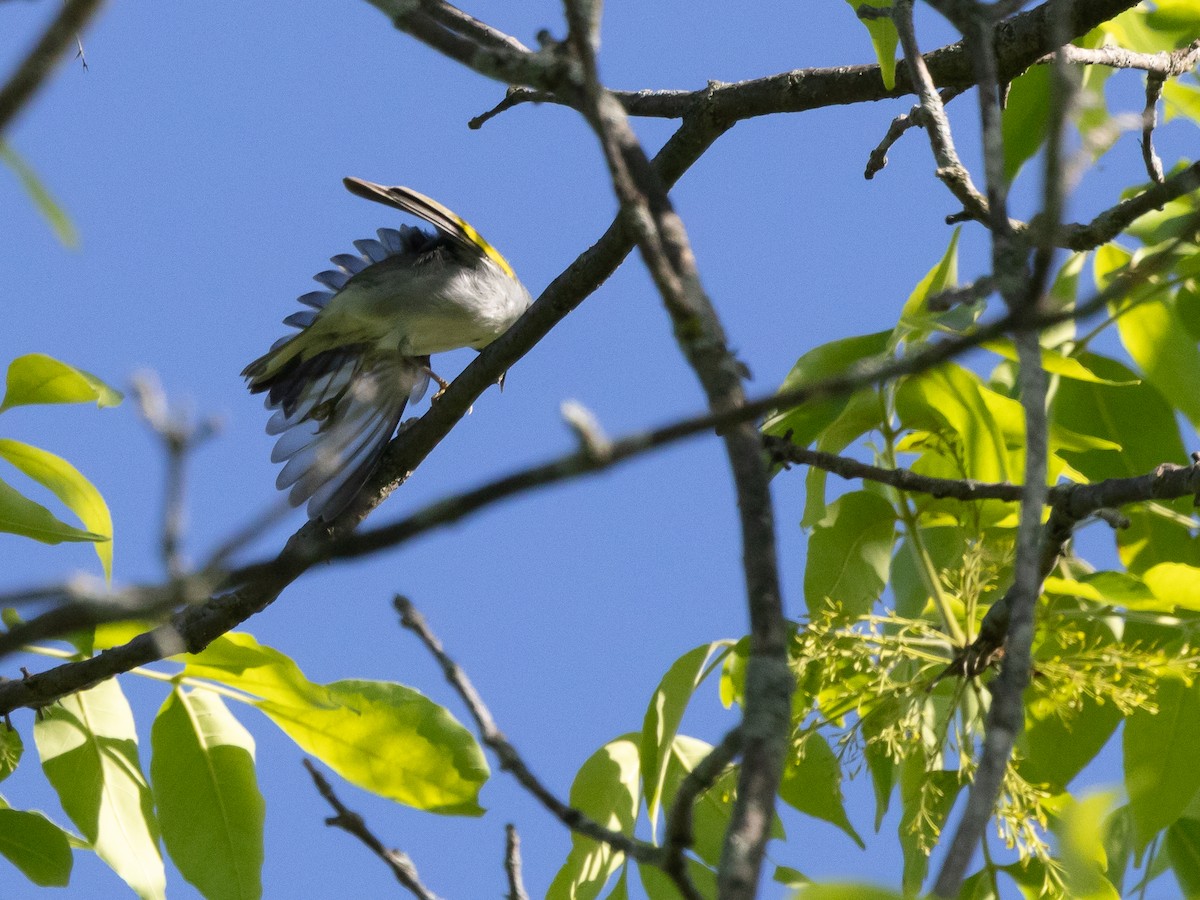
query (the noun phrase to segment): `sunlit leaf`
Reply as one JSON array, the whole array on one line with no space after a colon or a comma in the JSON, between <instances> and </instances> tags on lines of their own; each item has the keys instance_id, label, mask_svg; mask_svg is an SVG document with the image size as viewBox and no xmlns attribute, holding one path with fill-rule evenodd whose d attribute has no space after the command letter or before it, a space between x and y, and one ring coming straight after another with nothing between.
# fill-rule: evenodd
<instances>
[{"instance_id":1,"label":"sunlit leaf","mask_svg":"<svg viewBox=\"0 0 1200 900\"><path fill-rule=\"evenodd\" d=\"M1164 119L1168 122L1177 117L1185 117L1200 125L1200 88L1176 79L1170 79L1162 87L1162 93L1164 101Z\"/></svg>"},{"instance_id":2,"label":"sunlit leaf","mask_svg":"<svg viewBox=\"0 0 1200 900\"><path fill-rule=\"evenodd\" d=\"M20 156L2 141L0 141L0 158L15 174L37 209L50 225L59 241L72 249L78 246L78 234L68 215L47 190L38 176Z\"/></svg>"},{"instance_id":3,"label":"sunlit leaf","mask_svg":"<svg viewBox=\"0 0 1200 900\"><path fill-rule=\"evenodd\" d=\"M661 869L651 865L638 865L637 869L641 883L649 900L680 900L681 895L674 883ZM715 870L692 858L685 856L684 859L689 877L701 897L718 897L717 884L717 874Z\"/></svg>"},{"instance_id":4,"label":"sunlit leaf","mask_svg":"<svg viewBox=\"0 0 1200 900\"><path fill-rule=\"evenodd\" d=\"M34 736L42 766L67 815L98 854L141 898L164 898L165 874L158 846L158 830L150 790L141 770L132 712L115 678L88 690L68 696L44 709L34 725Z\"/></svg>"},{"instance_id":5,"label":"sunlit leaf","mask_svg":"<svg viewBox=\"0 0 1200 900\"><path fill-rule=\"evenodd\" d=\"M895 541L895 512L891 504L877 494L866 491L856 491L844 495L828 506L825 518L815 526L810 539L804 581L805 596L808 610L816 612L830 604L843 617L852 619L865 614L879 597L888 580L891 556Z\"/></svg>"},{"instance_id":6,"label":"sunlit leaf","mask_svg":"<svg viewBox=\"0 0 1200 900\"><path fill-rule=\"evenodd\" d=\"M577 773L570 792L570 804L607 828L632 835L639 804L639 734L628 734L607 744L590 757ZM608 845L572 832L572 848L565 862L556 875L547 893L547 900L591 900L599 895L605 884L621 865L625 855Z\"/></svg>"},{"instance_id":7,"label":"sunlit leaf","mask_svg":"<svg viewBox=\"0 0 1200 900\"><path fill-rule=\"evenodd\" d=\"M456 815L482 815L477 796L490 771L475 738L445 709L409 687L389 682L345 679L326 685L331 706L263 700L255 705L300 746L350 782L379 795L428 811Z\"/></svg>"},{"instance_id":8,"label":"sunlit leaf","mask_svg":"<svg viewBox=\"0 0 1200 900\"><path fill-rule=\"evenodd\" d=\"M886 15L876 18L860 17L860 21L867 28L881 71L881 77L886 88L890 90L894 87L896 62L895 53L898 42L898 35L891 17ZM871 6L886 8L892 8L892 0L873 0ZM855 0L847 0L856 11L861 4Z\"/></svg>"},{"instance_id":9,"label":"sunlit leaf","mask_svg":"<svg viewBox=\"0 0 1200 900\"><path fill-rule=\"evenodd\" d=\"M813 883L799 887L792 896L796 900L903 900L903 895L885 888L861 883Z\"/></svg>"},{"instance_id":10,"label":"sunlit leaf","mask_svg":"<svg viewBox=\"0 0 1200 900\"><path fill-rule=\"evenodd\" d=\"M151 735L152 752L151 777L165 847L184 878L199 889L205 897L254 900L262 895L263 830L264 802L256 784L253 739L214 692L202 690L188 691L172 690L155 720Z\"/></svg>"},{"instance_id":11,"label":"sunlit leaf","mask_svg":"<svg viewBox=\"0 0 1200 900\"><path fill-rule=\"evenodd\" d=\"M253 703L305 751L315 756L348 781L374 793L420 809L452 815L478 815L482 813L477 796L489 773L485 758L473 736L449 712L413 689L387 681L345 680L322 685L308 681L293 661L275 649L259 644L248 634L226 634L199 654L186 658L185 675L218 681L254 696Z\"/></svg>"},{"instance_id":12,"label":"sunlit leaf","mask_svg":"<svg viewBox=\"0 0 1200 900\"><path fill-rule=\"evenodd\" d=\"M1078 802L1069 802L1054 822L1054 830L1059 839L1059 855L1062 861L1067 895L1074 900L1119 900L1120 895L1105 874L1107 863L1104 847L1102 824L1106 813L1113 805L1112 794L1100 793L1086 797Z\"/></svg>"},{"instance_id":13,"label":"sunlit leaf","mask_svg":"<svg viewBox=\"0 0 1200 900\"><path fill-rule=\"evenodd\" d=\"M112 542L113 527L110 512L101 494L88 479L67 461L45 450L14 440L0 438L0 456L28 476L53 492L82 522L88 532L103 536L94 545L107 579L111 577L113 547Z\"/></svg>"},{"instance_id":14,"label":"sunlit leaf","mask_svg":"<svg viewBox=\"0 0 1200 900\"><path fill-rule=\"evenodd\" d=\"M1064 451L1063 455L1091 481L1148 474L1164 461L1186 463L1187 457L1173 410L1158 390L1148 383L1120 386L1061 380L1051 404L1051 418L1076 432L1096 436L1120 444L1122 451L1094 450L1078 453ZM1136 506L1124 509L1132 525L1116 534L1124 564L1135 574L1160 561L1179 561L1200 564L1190 531ZM1090 370L1111 381L1129 380L1133 373L1115 360L1087 353L1080 359Z\"/></svg>"},{"instance_id":15,"label":"sunlit leaf","mask_svg":"<svg viewBox=\"0 0 1200 900\"><path fill-rule=\"evenodd\" d=\"M0 780L4 780L16 769L24 750L23 742L19 732L8 723L0 724Z\"/></svg>"},{"instance_id":16,"label":"sunlit leaf","mask_svg":"<svg viewBox=\"0 0 1200 900\"><path fill-rule=\"evenodd\" d=\"M931 332L939 328L947 317L955 318L961 314L956 310L944 311L929 310L928 300L958 285L957 251L961 228L957 227L953 232L946 250L942 257L917 284L902 308L898 324L889 337L888 348L893 348L901 341L912 343L922 340Z\"/></svg>"},{"instance_id":17,"label":"sunlit leaf","mask_svg":"<svg viewBox=\"0 0 1200 900\"><path fill-rule=\"evenodd\" d=\"M983 481L1011 481L1005 436L992 414L983 394L984 388L978 376L957 365L947 364L905 380L897 392L896 405L905 427L941 434L954 442L958 460L963 470L958 475Z\"/></svg>"},{"instance_id":18,"label":"sunlit leaf","mask_svg":"<svg viewBox=\"0 0 1200 900\"><path fill-rule=\"evenodd\" d=\"M1077 358L1064 356L1051 350L1043 349L1041 356L1043 370L1050 373L1077 380L1112 385L1130 385L1139 383L1137 378L1124 381L1113 381L1102 377L1091 371ZM1016 347L1010 339L998 339L984 343L980 346L1010 360L1017 361Z\"/></svg>"},{"instance_id":19,"label":"sunlit leaf","mask_svg":"<svg viewBox=\"0 0 1200 900\"><path fill-rule=\"evenodd\" d=\"M787 392L846 372L862 361L874 358L885 352L890 331L832 341L801 356L788 374L780 388L780 392ZM828 399L815 402L808 402L787 410L782 410L768 418L763 427L765 433L778 436L791 432L791 440L799 446L809 446L823 430L837 419L847 405L843 399Z\"/></svg>"},{"instance_id":20,"label":"sunlit leaf","mask_svg":"<svg viewBox=\"0 0 1200 900\"><path fill-rule=\"evenodd\" d=\"M1200 425L1200 348L1174 312L1174 303L1166 300L1139 303L1122 314L1117 322L1122 343L1151 383L1196 425Z\"/></svg>"},{"instance_id":21,"label":"sunlit leaf","mask_svg":"<svg viewBox=\"0 0 1200 900\"><path fill-rule=\"evenodd\" d=\"M108 540L105 536L73 527L59 520L45 507L27 498L0 479L0 531L19 535L50 544L65 542L92 542Z\"/></svg>"},{"instance_id":22,"label":"sunlit leaf","mask_svg":"<svg viewBox=\"0 0 1200 900\"><path fill-rule=\"evenodd\" d=\"M829 745L819 733L812 733L805 738L799 754L793 753L786 763L779 793L780 799L799 811L835 825L853 839L863 849L865 845L846 815L841 789L842 773L837 759Z\"/></svg>"},{"instance_id":23,"label":"sunlit leaf","mask_svg":"<svg viewBox=\"0 0 1200 900\"><path fill-rule=\"evenodd\" d=\"M0 810L0 855L7 859L35 884L46 887L68 885L73 864L73 858L69 839L65 832L39 812L18 810L7 808Z\"/></svg>"},{"instance_id":24,"label":"sunlit leaf","mask_svg":"<svg viewBox=\"0 0 1200 900\"><path fill-rule=\"evenodd\" d=\"M0 412L22 405L94 402L100 407L115 406L121 402L123 396L92 374L43 354L29 354L15 359L9 364L4 398L0 405Z\"/></svg>"},{"instance_id":25,"label":"sunlit leaf","mask_svg":"<svg viewBox=\"0 0 1200 900\"><path fill-rule=\"evenodd\" d=\"M1164 673L1157 679L1155 701L1157 712L1140 709L1127 719L1124 732L1124 755L1125 783L1135 828L1135 848L1139 853L1158 832L1175 821L1200 788L1200 768L1195 761L1195 748L1200 745L1200 681L1189 685L1171 673Z\"/></svg>"},{"instance_id":26,"label":"sunlit leaf","mask_svg":"<svg viewBox=\"0 0 1200 900\"><path fill-rule=\"evenodd\" d=\"M663 789L663 778L670 760L669 749L673 743L685 710L695 690L713 665L718 662L733 642L729 641L718 641L695 648L676 660L660 682L652 697L645 714L640 749L643 785L652 832L657 826L657 817Z\"/></svg>"},{"instance_id":27,"label":"sunlit leaf","mask_svg":"<svg viewBox=\"0 0 1200 900\"><path fill-rule=\"evenodd\" d=\"M1050 112L1051 65L1034 65L1012 81L1002 119L1004 154L1004 175L1010 181L1014 179L1025 162L1035 155L1045 141L1049 130Z\"/></svg>"}]
</instances>

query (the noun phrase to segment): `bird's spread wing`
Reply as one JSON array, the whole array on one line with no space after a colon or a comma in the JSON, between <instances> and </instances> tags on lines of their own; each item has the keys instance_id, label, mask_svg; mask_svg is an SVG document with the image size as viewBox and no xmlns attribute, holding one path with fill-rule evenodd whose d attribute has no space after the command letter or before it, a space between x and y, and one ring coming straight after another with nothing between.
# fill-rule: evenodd
<instances>
[{"instance_id":1,"label":"bird's spread wing","mask_svg":"<svg viewBox=\"0 0 1200 900\"><path fill-rule=\"evenodd\" d=\"M267 406L275 411L268 424L268 433L280 435L271 456L274 462L286 462L277 479L277 488L289 491L289 500L295 507L307 501L309 518L330 519L343 509L367 479L397 427L408 402L418 400L428 385L426 360L395 355L379 356L358 345L324 352L302 361L298 359L257 390L267 391Z\"/></svg>"}]
</instances>

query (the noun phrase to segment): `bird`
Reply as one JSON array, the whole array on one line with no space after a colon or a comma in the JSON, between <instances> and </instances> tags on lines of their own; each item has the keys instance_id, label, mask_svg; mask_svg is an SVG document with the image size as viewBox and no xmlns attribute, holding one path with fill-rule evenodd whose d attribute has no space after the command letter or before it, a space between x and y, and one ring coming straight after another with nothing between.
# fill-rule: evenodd
<instances>
[{"instance_id":1,"label":"bird","mask_svg":"<svg viewBox=\"0 0 1200 900\"><path fill-rule=\"evenodd\" d=\"M306 502L309 519L329 521L345 508L370 476L401 421L406 406L422 399L432 377L444 389L448 384L430 368L431 355L463 347L483 349L512 326L531 303L531 296L503 256L462 218L438 202L408 187L379 185L356 177L342 180L352 194L407 212L433 227L433 231L407 225L377 230L377 238L353 241L357 254L342 253L330 258L336 269L322 271L313 278L325 288L302 295L298 301L306 307L282 320L299 331L281 339L241 371L252 394L265 393L269 411L268 434L278 435L271 461L285 463L275 483L294 507Z\"/></svg>"}]
</instances>

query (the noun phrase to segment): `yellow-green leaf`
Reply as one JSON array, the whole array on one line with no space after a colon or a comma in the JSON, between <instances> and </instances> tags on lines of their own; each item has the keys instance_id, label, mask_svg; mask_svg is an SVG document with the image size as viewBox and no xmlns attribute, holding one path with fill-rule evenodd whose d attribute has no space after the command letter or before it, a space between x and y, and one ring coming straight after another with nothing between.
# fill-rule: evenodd
<instances>
[{"instance_id":1,"label":"yellow-green leaf","mask_svg":"<svg viewBox=\"0 0 1200 900\"><path fill-rule=\"evenodd\" d=\"M68 696L52 706L44 708L34 726L34 738L45 774L58 795L64 811L103 860L144 900L156 900L165 896L165 874L158 846L158 830L150 789L141 771L133 714L115 678L88 690Z\"/></svg>"},{"instance_id":2,"label":"yellow-green leaf","mask_svg":"<svg viewBox=\"0 0 1200 900\"><path fill-rule=\"evenodd\" d=\"M7 532L31 538L47 544L55 544L67 541L104 541L109 539L103 535L81 530L60 521L46 508L24 496L0 479L0 532Z\"/></svg>"},{"instance_id":3,"label":"yellow-green leaf","mask_svg":"<svg viewBox=\"0 0 1200 900\"><path fill-rule=\"evenodd\" d=\"M73 859L69 838L64 831L39 812L0 808L0 855L6 858L34 883L40 886L66 886L69 882Z\"/></svg>"},{"instance_id":4,"label":"yellow-green leaf","mask_svg":"<svg viewBox=\"0 0 1200 900\"><path fill-rule=\"evenodd\" d=\"M603 746L584 763L577 774L570 792L570 804L600 824L628 835L633 833L639 804L639 734L627 734ZM594 900L623 861L624 855L609 845L572 832L572 848L565 863L556 875L546 895L547 900Z\"/></svg>"},{"instance_id":5,"label":"yellow-green leaf","mask_svg":"<svg viewBox=\"0 0 1200 900\"><path fill-rule=\"evenodd\" d=\"M1159 675L1155 699L1156 710L1139 709L1126 720L1124 735L1124 757L1125 783L1135 828L1135 847L1139 853L1157 833L1177 819L1200 788L1200 767L1195 765L1194 748L1200 745L1200 682L1186 683L1172 673Z\"/></svg>"},{"instance_id":6,"label":"yellow-green leaf","mask_svg":"<svg viewBox=\"0 0 1200 900\"><path fill-rule=\"evenodd\" d=\"M4 398L0 405L0 412L22 405L94 402L100 407L114 406L122 402L122 395L95 376L44 354L29 354L15 359L9 364Z\"/></svg>"},{"instance_id":7,"label":"yellow-green leaf","mask_svg":"<svg viewBox=\"0 0 1200 900\"><path fill-rule=\"evenodd\" d=\"M323 761L345 779L365 789L419 809L453 815L479 815L478 794L490 771L475 738L446 710L412 689L392 682L349 680L323 685L310 682L292 660L275 649L257 643L249 634L233 633L216 640L201 653L186 658L185 675L217 681L252 695L251 701L304 750Z\"/></svg>"},{"instance_id":8,"label":"yellow-green leaf","mask_svg":"<svg viewBox=\"0 0 1200 900\"><path fill-rule=\"evenodd\" d=\"M658 812L663 790L663 779L670 760L669 751L673 744L685 710L693 694L703 679L727 653L733 641L717 641L697 647L680 657L662 678L652 697L645 714L640 746L643 786L652 833L656 833Z\"/></svg>"},{"instance_id":9,"label":"yellow-green leaf","mask_svg":"<svg viewBox=\"0 0 1200 900\"><path fill-rule=\"evenodd\" d=\"M41 180L22 158L5 143L0 140L0 160L6 163L15 174L37 209L50 225L59 241L67 247L74 248L78 246L78 234L69 217L44 186Z\"/></svg>"},{"instance_id":10,"label":"yellow-green leaf","mask_svg":"<svg viewBox=\"0 0 1200 900\"><path fill-rule=\"evenodd\" d=\"M102 536L94 545L107 578L111 578L112 556L112 522L109 510L101 494L88 479L66 460L40 448L14 440L0 438L0 457L11 463L26 475L51 490L70 510L76 514L90 533Z\"/></svg>"},{"instance_id":11,"label":"yellow-green leaf","mask_svg":"<svg viewBox=\"0 0 1200 900\"><path fill-rule=\"evenodd\" d=\"M186 692L177 688L168 697L153 724L151 774L164 844L183 877L198 888L204 897L225 900L256 900L262 895L263 827L265 805L256 783L253 738L228 710L218 695L203 689Z\"/></svg>"}]
</instances>

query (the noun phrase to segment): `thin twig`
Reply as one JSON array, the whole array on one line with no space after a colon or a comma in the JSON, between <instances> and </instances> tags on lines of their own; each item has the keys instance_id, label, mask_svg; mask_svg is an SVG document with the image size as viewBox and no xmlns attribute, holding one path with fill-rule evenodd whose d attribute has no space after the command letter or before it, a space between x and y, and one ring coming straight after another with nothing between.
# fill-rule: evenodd
<instances>
[{"instance_id":1,"label":"thin twig","mask_svg":"<svg viewBox=\"0 0 1200 900\"><path fill-rule=\"evenodd\" d=\"M440 641L431 631L424 618L406 597L395 596L393 603L400 615L403 627L415 633L439 663L447 680L462 700L476 723L481 739L497 756L502 770L507 771L553 815L570 829L598 841L606 843L637 861L659 865L662 853L659 848L603 826L557 798L531 771L515 748L498 728L489 710L464 671L445 651Z\"/></svg>"},{"instance_id":2,"label":"thin twig","mask_svg":"<svg viewBox=\"0 0 1200 900\"><path fill-rule=\"evenodd\" d=\"M56 17L0 90L0 136L2 136L17 115L46 81L57 63L61 61L65 52L97 11L103 0L67 0Z\"/></svg>"},{"instance_id":3,"label":"thin twig","mask_svg":"<svg viewBox=\"0 0 1200 900\"><path fill-rule=\"evenodd\" d=\"M883 139L870 154L863 176L869 181L888 164L887 153L898 140L909 130L915 127L924 127L926 120L922 105L918 103L911 108L908 113L897 116L893 119ZM966 90L962 88L944 88L938 94L943 107Z\"/></svg>"},{"instance_id":4,"label":"thin twig","mask_svg":"<svg viewBox=\"0 0 1200 900\"><path fill-rule=\"evenodd\" d=\"M530 900L523 884L522 873L522 863L520 849L520 839L515 826L510 823L506 825L506 843L504 863L509 890L507 896L507 900Z\"/></svg>"},{"instance_id":5,"label":"thin twig","mask_svg":"<svg viewBox=\"0 0 1200 900\"><path fill-rule=\"evenodd\" d=\"M1165 80L1164 76L1152 72L1147 75L1145 94L1145 106L1142 118L1143 126L1141 142L1143 159L1150 181L1161 185L1165 179L1161 160L1155 150L1153 142L1153 133L1158 124L1157 113L1157 104L1161 98Z\"/></svg>"},{"instance_id":6,"label":"thin twig","mask_svg":"<svg viewBox=\"0 0 1200 900\"><path fill-rule=\"evenodd\" d=\"M399 883L420 900L439 900L438 896L424 886L410 857L401 851L387 848L367 826L362 816L346 807L337 796L329 783L310 760L304 758L303 763L319 792L335 811L336 815L325 820L326 825L339 828L357 839L366 846L390 868Z\"/></svg>"},{"instance_id":7,"label":"thin twig","mask_svg":"<svg viewBox=\"0 0 1200 900\"><path fill-rule=\"evenodd\" d=\"M970 174L956 152L942 100L917 45L912 16L913 0L896 0L893 19L904 54L910 78L916 87L922 113L922 126L926 130L937 165L937 176L960 202L966 214L981 221L987 221L989 217L988 202L973 184Z\"/></svg>"}]
</instances>

